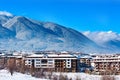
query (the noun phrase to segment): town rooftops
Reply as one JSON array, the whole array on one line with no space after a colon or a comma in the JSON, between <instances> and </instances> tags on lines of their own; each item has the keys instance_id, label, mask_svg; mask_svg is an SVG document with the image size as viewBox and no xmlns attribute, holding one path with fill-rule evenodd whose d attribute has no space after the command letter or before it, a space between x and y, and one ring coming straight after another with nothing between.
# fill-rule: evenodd
<instances>
[{"instance_id":1,"label":"town rooftops","mask_svg":"<svg viewBox=\"0 0 120 80\"><path fill-rule=\"evenodd\" d=\"M68 54L32 54L26 57L31 58L76 58L77 56L76 55Z\"/></svg>"}]
</instances>

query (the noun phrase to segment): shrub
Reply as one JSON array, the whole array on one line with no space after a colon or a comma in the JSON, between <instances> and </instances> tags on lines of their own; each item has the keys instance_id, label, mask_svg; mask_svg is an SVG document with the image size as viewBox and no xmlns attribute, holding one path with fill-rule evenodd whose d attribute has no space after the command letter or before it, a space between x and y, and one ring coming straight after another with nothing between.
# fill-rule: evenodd
<instances>
[{"instance_id":1,"label":"shrub","mask_svg":"<svg viewBox=\"0 0 120 80\"><path fill-rule=\"evenodd\" d=\"M107 75L103 75L101 80L115 80L115 77L113 76Z\"/></svg>"},{"instance_id":2,"label":"shrub","mask_svg":"<svg viewBox=\"0 0 120 80\"><path fill-rule=\"evenodd\" d=\"M65 75L61 74L59 76L59 80L68 80L68 79L67 75L63 76Z\"/></svg>"}]
</instances>

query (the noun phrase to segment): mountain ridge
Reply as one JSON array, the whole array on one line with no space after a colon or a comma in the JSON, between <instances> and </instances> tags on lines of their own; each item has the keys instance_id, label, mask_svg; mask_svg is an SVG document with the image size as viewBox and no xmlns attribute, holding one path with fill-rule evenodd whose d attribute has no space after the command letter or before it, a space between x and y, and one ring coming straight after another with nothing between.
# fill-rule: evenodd
<instances>
[{"instance_id":1,"label":"mountain ridge","mask_svg":"<svg viewBox=\"0 0 120 80\"><path fill-rule=\"evenodd\" d=\"M99 45L105 48L110 50L111 51L119 53L120 51L120 34L117 33L112 31L101 31L93 32L87 31L82 33L87 36L89 38L95 42Z\"/></svg>"},{"instance_id":2,"label":"mountain ridge","mask_svg":"<svg viewBox=\"0 0 120 80\"><path fill-rule=\"evenodd\" d=\"M92 49L95 46L97 46L94 42L90 40L81 33L72 29L66 27L50 22L41 22L21 16L13 16L15 17L11 18L4 23L3 26L5 28L11 31L11 32L8 33L12 33L16 34L10 39L12 40L8 39L8 43L5 43L9 45L7 48L8 49L23 50L21 49L32 50L63 50L80 51L82 50L83 52L85 47L86 48L88 47ZM4 42L1 42L2 48L5 48L3 47ZM2 35L1 33L0 35ZM17 47L19 48L16 48Z\"/></svg>"},{"instance_id":3,"label":"mountain ridge","mask_svg":"<svg viewBox=\"0 0 120 80\"><path fill-rule=\"evenodd\" d=\"M7 29L3 32L7 32L12 35L6 35L7 38L4 41L4 38L1 38L0 41L0 49L13 50L28 50L33 51L48 50L65 51L71 51L88 52L86 53L95 52L101 52L108 51L102 47L101 47L87 37L85 36L81 33L73 29L65 27L55 23L49 22L42 22L38 21L28 18L27 18L23 16L13 16L13 17L7 20L4 24L2 23L0 23L2 27L2 28ZM4 36L2 32L0 35L1 36L5 37ZM0 31L2 31L1 29ZM10 31L7 31L8 30ZM9 46L6 46L7 45Z\"/></svg>"}]
</instances>

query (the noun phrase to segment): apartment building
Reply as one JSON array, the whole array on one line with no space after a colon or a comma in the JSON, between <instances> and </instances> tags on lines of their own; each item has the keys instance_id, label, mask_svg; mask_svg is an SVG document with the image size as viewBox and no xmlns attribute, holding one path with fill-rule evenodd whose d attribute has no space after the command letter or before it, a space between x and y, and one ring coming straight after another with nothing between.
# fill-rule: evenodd
<instances>
[{"instance_id":1,"label":"apartment building","mask_svg":"<svg viewBox=\"0 0 120 80\"><path fill-rule=\"evenodd\" d=\"M14 61L16 66L20 72L19 68L23 67L23 73L26 68L27 71L27 69L31 70L32 69L37 71L38 70L42 69L47 70L51 70L55 72L84 72L88 71L92 72L96 74L104 75L113 74L120 74L120 54L98 54L92 55L80 53L61 52L48 52L44 51L40 52L33 52L29 54L30 53L25 54L17 53L0 55L0 68L2 68L8 64L9 64L10 61Z\"/></svg>"},{"instance_id":2,"label":"apartment building","mask_svg":"<svg viewBox=\"0 0 120 80\"><path fill-rule=\"evenodd\" d=\"M26 63L24 64L30 68L40 69L39 68L49 69L47 68L51 69L56 72L76 72L77 70L77 56L75 55L71 55L67 53L57 53L59 54L49 53L50 54L46 53L38 53L36 54L37 53L30 55L24 58L25 62Z\"/></svg>"},{"instance_id":3,"label":"apartment building","mask_svg":"<svg viewBox=\"0 0 120 80\"><path fill-rule=\"evenodd\" d=\"M103 74L101 75L108 74L120 74L120 55L118 54L104 54L100 55L94 55L91 61L91 65L94 67L94 71L98 73L99 74Z\"/></svg>"}]
</instances>

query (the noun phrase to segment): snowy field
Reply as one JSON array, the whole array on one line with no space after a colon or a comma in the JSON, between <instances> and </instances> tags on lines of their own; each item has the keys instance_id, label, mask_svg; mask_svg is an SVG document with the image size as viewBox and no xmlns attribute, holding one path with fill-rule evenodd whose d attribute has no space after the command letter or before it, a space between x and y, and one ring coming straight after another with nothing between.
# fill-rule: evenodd
<instances>
[{"instance_id":1,"label":"snowy field","mask_svg":"<svg viewBox=\"0 0 120 80\"><path fill-rule=\"evenodd\" d=\"M62 76L63 75L67 75L69 79L76 80L76 79L85 80L101 80L101 76L97 75L91 75L83 73L62 73ZM55 73L56 75L60 75L61 73Z\"/></svg>"},{"instance_id":2,"label":"snowy field","mask_svg":"<svg viewBox=\"0 0 120 80\"><path fill-rule=\"evenodd\" d=\"M32 77L31 75L23 74L15 72L12 77L11 74L6 70L0 70L0 80L46 80L48 79L43 79ZM69 79L72 78L72 80L76 80L76 78L80 79L81 80L101 80L102 77L99 75L91 75L83 73L62 73L62 76L63 75L67 75ZM118 76L115 76L115 80L120 80L120 75L116 75ZM56 75L57 75L57 76L61 74L61 73L52 73Z\"/></svg>"},{"instance_id":3,"label":"snowy field","mask_svg":"<svg viewBox=\"0 0 120 80\"><path fill-rule=\"evenodd\" d=\"M0 70L0 80L47 80L45 79L35 78L30 75L23 74L15 72L12 77L11 74L6 70ZM63 73L61 74L66 75L70 78L72 78L72 80L75 80L76 78L77 77L82 79L80 80L100 80L101 77L97 75L97 76L85 74L86 73ZM55 73L56 75L60 75L60 73Z\"/></svg>"},{"instance_id":4,"label":"snowy field","mask_svg":"<svg viewBox=\"0 0 120 80\"><path fill-rule=\"evenodd\" d=\"M0 70L0 80L45 80L47 79L43 79L35 78L30 75L29 75L18 73L15 72L12 77L11 74L6 70Z\"/></svg>"}]
</instances>

